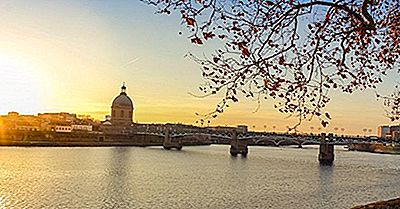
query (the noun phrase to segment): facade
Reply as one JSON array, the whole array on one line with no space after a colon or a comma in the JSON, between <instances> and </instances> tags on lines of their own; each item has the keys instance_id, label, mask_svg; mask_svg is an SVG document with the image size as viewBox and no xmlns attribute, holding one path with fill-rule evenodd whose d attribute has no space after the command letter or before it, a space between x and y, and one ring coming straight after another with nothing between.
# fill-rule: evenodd
<instances>
[{"instance_id":1,"label":"facade","mask_svg":"<svg viewBox=\"0 0 400 209\"><path fill-rule=\"evenodd\" d=\"M400 141L400 125L396 125L390 126L388 125L378 126L378 137L387 140L396 141L396 142Z\"/></svg>"},{"instance_id":2,"label":"facade","mask_svg":"<svg viewBox=\"0 0 400 209\"><path fill-rule=\"evenodd\" d=\"M379 138L386 138L386 136L389 132L390 134L390 126L386 125L383 125L378 127L378 131L377 133Z\"/></svg>"},{"instance_id":3,"label":"facade","mask_svg":"<svg viewBox=\"0 0 400 209\"><path fill-rule=\"evenodd\" d=\"M33 115L20 115L19 113L15 112L9 112L8 115L4 115L0 116L0 130L17 131L39 131L43 129L43 120Z\"/></svg>"},{"instance_id":4,"label":"facade","mask_svg":"<svg viewBox=\"0 0 400 209\"><path fill-rule=\"evenodd\" d=\"M72 131L72 127L69 125L59 125L55 126L55 132L60 133L71 133Z\"/></svg>"},{"instance_id":5,"label":"facade","mask_svg":"<svg viewBox=\"0 0 400 209\"><path fill-rule=\"evenodd\" d=\"M75 131L87 131L89 132L93 130L93 126L91 125L90 125L75 124L71 125L72 130Z\"/></svg>"},{"instance_id":6,"label":"facade","mask_svg":"<svg viewBox=\"0 0 400 209\"><path fill-rule=\"evenodd\" d=\"M113 100L111 108L111 124L114 126L122 126L126 127L127 126L131 126L133 122L134 112L134 104L133 102L127 94L125 85L124 84L122 85L120 94Z\"/></svg>"},{"instance_id":7,"label":"facade","mask_svg":"<svg viewBox=\"0 0 400 209\"><path fill-rule=\"evenodd\" d=\"M397 142L399 141L400 131L400 126L398 125L396 126L391 126L390 129L391 136L391 140Z\"/></svg>"},{"instance_id":8,"label":"facade","mask_svg":"<svg viewBox=\"0 0 400 209\"><path fill-rule=\"evenodd\" d=\"M56 113L39 113L37 116L33 115L21 115L16 112L10 112L6 115L0 115L0 131L25 131L23 132L31 131L43 131L62 132L67 133L73 131L85 131L90 132L95 129L96 124L91 118L77 119L76 114L64 113L66 112Z\"/></svg>"}]
</instances>

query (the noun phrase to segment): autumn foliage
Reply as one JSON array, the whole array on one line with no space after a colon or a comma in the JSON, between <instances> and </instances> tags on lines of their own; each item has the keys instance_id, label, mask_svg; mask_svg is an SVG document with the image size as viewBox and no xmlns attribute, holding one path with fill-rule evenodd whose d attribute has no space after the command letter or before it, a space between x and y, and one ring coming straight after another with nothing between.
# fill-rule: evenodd
<instances>
[{"instance_id":1,"label":"autumn foliage","mask_svg":"<svg viewBox=\"0 0 400 209\"><path fill-rule=\"evenodd\" d=\"M271 98L276 100L275 108L282 113L297 117L300 122L318 116L322 125L326 126L331 116L323 111L330 99L329 92L334 89L347 93L368 89L374 89L384 81L388 72L398 69L400 49L400 5L399 0L350 0L334 1L270 0L141 0L156 7L159 13L169 14L174 11L180 13L184 25L189 33L188 38L193 44L203 45L210 40L219 40L224 46L215 50L211 56L199 57L190 53L191 58L202 66L202 74L207 83L199 88L205 95L223 92L223 96L215 111L207 115L212 117L221 112L232 102L239 102L239 95L258 99ZM385 103L392 111L392 119L399 119L399 94L395 93L386 97Z\"/></svg>"}]
</instances>

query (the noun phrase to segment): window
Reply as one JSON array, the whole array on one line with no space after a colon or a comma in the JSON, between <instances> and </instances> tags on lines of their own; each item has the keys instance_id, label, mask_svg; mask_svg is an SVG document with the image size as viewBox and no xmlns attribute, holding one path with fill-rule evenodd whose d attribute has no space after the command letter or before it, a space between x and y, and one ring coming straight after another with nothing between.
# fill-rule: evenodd
<instances>
[{"instance_id":1,"label":"window","mask_svg":"<svg viewBox=\"0 0 400 209\"><path fill-rule=\"evenodd\" d=\"M121 115L120 115L123 119L124 115L124 110L121 110Z\"/></svg>"}]
</instances>

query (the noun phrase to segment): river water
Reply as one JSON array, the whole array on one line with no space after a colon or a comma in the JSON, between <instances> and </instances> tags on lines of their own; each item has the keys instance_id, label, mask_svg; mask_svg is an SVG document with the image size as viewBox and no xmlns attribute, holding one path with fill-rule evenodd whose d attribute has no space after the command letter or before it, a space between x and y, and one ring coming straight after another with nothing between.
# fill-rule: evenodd
<instances>
[{"instance_id":1,"label":"river water","mask_svg":"<svg viewBox=\"0 0 400 209\"><path fill-rule=\"evenodd\" d=\"M320 166L317 160L318 150L317 146L307 146L302 149L287 147L282 148L268 147L250 147L248 158L234 158L228 155L229 146L221 145L199 147L186 147L181 151L168 151L158 147L139 148L135 147L63 148L35 147L28 148L18 147L0 147L0 208L172 208L322 208L346 208L363 203L400 196L400 156L345 151L343 147L335 148L336 157L334 166Z\"/></svg>"}]
</instances>

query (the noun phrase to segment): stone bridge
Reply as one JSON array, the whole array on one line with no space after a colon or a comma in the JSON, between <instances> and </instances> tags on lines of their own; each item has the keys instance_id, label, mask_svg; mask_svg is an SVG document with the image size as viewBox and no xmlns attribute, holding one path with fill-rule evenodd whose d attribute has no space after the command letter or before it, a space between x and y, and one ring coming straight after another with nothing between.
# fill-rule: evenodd
<instances>
[{"instance_id":1,"label":"stone bridge","mask_svg":"<svg viewBox=\"0 0 400 209\"><path fill-rule=\"evenodd\" d=\"M206 131L202 132L198 131L179 132L167 129L163 131L145 132L136 132L135 135L145 135L163 138L163 144L164 149L174 149L181 150L188 137L202 137L202 139L207 141L208 144L230 144L230 153L233 157L239 154L246 157L248 153L248 145L271 145L275 146L296 145L300 148L305 145L320 145L320 154L319 159L321 163L326 164L332 163L334 158L333 151L333 145L344 145L352 143L354 139L334 136L333 134L328 134L328 139L324 133L318 136L300 136L302 135L295 136L287 134L271 134L249 133L239 133L235 131L229 132Z\"/></svg>"},{"instance_id":2,"label":"stone bridge","mask_svg":"<svg viewBox=\"0 0 400 209\"><path fill-rule=\"evenodd\" d=\"M234 132L217 132L213 131L201 132L177 132L169 130L166 130L162 132L136 132L135 135L143 135L159 137L172 142L176 141L180 141L185 142L185 138L192 137L202 137L207 139L209 143L214 144L229 144L232 139L236 138L241 141L246 141L250 145L272 145L276 146L295 145L301 146L306 145L317 145L321 143L321 136L294 136L287 134L247 134ZM353 142L354 139L340 137L336 137L331 134L330 139L327 143L335 145L346 145Z\"/></svg>"}]
</instances>

